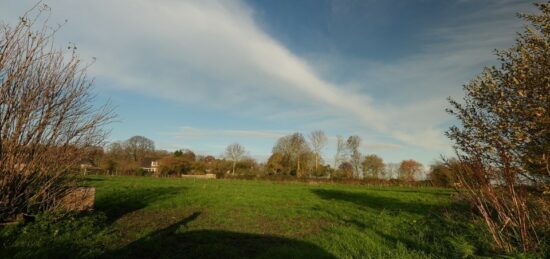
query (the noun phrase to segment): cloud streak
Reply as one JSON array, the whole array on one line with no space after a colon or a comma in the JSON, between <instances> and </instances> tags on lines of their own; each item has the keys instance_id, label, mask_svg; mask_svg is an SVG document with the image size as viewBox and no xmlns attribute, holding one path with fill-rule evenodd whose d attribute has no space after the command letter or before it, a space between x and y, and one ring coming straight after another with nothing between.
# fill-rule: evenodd
<instances>
[{"instance_id":1,"label":"cloud streak","mask_svg":"<svg viewBox=\"0 0 550 259\"><path fill-rule=\"evenodd\" d=\"M213 129L196 128L187 126L181 128L181 130L177 132L170 132L165 134L169 135L177 137L175 138L188 139L200 139L216 137L229 137L248 138L246 139L255 138L275 140L288 134L288 133L280 131L252 130L235 130Z\"/></svg>"},{"instance_id":2,"label":"cloud streak","mask_svg":"<svg viewBox=\"0 0 550 259\"><path fill-rule=\"evenodd\" d=\"M242 109L242 102L253 106L269 104L269 99L275 96L294 106L322 107L334 116L344 117L351 121L358 121L363 127L386 133L402 141L420 145L406 131L390 130L385 116L370 103L372 99L369 95L341 89L336 85L322 79L317 75L306 61L296 56L281 44L258 28L253 19L253 11L240 2L218 1L176 1L170 0L154 1L136 0L75 2L58 0L51 2L56 14L80 14L70 18L69 35L76 38L85 55L99 57L92 71L100 78L108 80L123 88L149 93L175 100L189 102L199 100L220 106ZM281 109L280 103L276 103L274 108Z\"/></svg>"}]
</instances>

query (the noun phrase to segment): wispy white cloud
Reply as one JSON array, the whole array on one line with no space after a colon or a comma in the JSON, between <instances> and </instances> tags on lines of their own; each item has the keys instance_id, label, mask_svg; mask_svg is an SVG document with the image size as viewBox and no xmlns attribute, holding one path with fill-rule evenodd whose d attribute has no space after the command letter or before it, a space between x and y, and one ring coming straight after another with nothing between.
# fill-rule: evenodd
<instances>
[{"instance_id":1,"label":"wispy white cloud","mask_svg":"<svg viewBox=\"0 0 550 259\"><path fill-rule=\"evenodd\" d=\"M224 137L251 138L255 138L275 140L290 133L288 132L279 131L259 130L238 130L216 129L212 129L198 128L186 126L175 132L167 132L166 134L182 139L203 139L215 137Z\"/></svg>"},{"instance_id":2,"label":"wispy white cloud","mask_svg":"<svg viewBox=\"0 0 550 259\"><path fill-rule=\"evenodd\" d=\"M390 143L373 143L371 144L367 143L363 145L365 149L370 151L371 152L383 150L390 150L402 148L404 147L401 145Z\"/></svg>"},{"instance_id":3,"label":"wispy white cloud","mask_svg":"<svg viewBox=\"0 0 550 259\"><path fill-rule=\"evenodd\" d=\"M446 99L449 96L460 98L462 94L462 86L480 72L483 66L496 64L496 58L493 53L494 49L510 47L517 31L521 30L523 22L515 17L516 12L532 12L534 8L528 1L512 1L486 1L482 8L442 24L437 25L415 36L427 42L418 52L392 60L376 61L331 55L327 56L314 56L316 68L324 73L329 73L334 70L345 70L349 77L342 86L364 94L369 94L377 97L370 103L386 118L386 131L392 136L408 144L434 148L443 153L450 151L450 143L443 134L451 119L444 109L448 105ZM454 3L460 5L465 3Z\"/></svg>"},{"instance_id":4,"label":"wispy white cloud","mask_svg":"<svg viewBox=\"0 0 550 259\"><path fill-rule=\"evenodd\" d=\"M299 58L256 26L252 17L253 11L238 1L180 1L166 0L160 1L130 0L112 1L102 0L83 2L53 0L54 15L70 16L66 34L76 38L84 54L99 57L92 71L100 78L105 78L124 88L158 95L175 100L188 102L197 101L241 110L244 102L248 106L263 106L270 104L266 100L274 97L295 106L322 106L332 116L343 116L352 121L358 121L365 128L383 131L399 140L420 145L405 131L389 129L385 114L371 104L372 99L369 95L343 90L336 85L321 79L305 60ZM285 110L285 105L280 102L273 104L272 110Z\"/></svg>"}]
</instances>

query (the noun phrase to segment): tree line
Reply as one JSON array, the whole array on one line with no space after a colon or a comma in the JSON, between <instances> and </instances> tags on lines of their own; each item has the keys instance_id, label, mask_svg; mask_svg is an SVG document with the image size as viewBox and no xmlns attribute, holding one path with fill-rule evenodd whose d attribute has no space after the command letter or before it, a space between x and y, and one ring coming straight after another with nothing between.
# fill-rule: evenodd
<instances>
[{"instance_id":1,"label":"tree line","mask_svg":"<svg viewBox=\"0 0 550 259\"><path fill-rule=\"evenodd\" d=\"M221 177L258 176L279 176L300 178L333 179L397 179L409 182L416 181L424 171L423 165L413 159L405 160L399 163L385 163L382 158L375 154L362 155L359 150L361 138L355 135L345 139L341 136L336 137L336 151L333 164L323 160L323 150L329 143L328 138L324 132L319 129L310 133L306 139L302 133L295 133L284 136L277 140L267 161L259 162L250 156L244 146L234 143L227 146L223 155L216 157L209 155L198 155L188 149L177 150L173 152L155 149L154 141L143 136L134 136L124 141L115 141L104 148L98 147L89 152L90 156L82 162L82 168L87 172L112 175L121 175L180 176L184 174L202 174L211 173ZM151 163L155 163L153 171Z\"/></svg>"}]
</instances>

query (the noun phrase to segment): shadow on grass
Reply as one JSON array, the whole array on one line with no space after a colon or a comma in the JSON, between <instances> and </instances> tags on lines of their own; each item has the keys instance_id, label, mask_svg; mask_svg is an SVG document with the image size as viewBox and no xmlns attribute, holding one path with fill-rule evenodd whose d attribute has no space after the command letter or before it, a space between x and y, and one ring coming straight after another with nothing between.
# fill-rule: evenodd
<instances>
[{"instance_id":1,"label":"shadow on grass","mask_svg":"<svg viewBox=\"0 0 550 259\"><path fill-rule=\"evenodd\" d=\"M56 258L79 257L95 257L104 252L103 240L109 237L110 230L109 226L118 219L129 213L139 210L159 201L166 199L183 192L187 188L181 187L161 187L147 188L139 187L137 188L121 188L104 190L96 199L95 212L85 212L78 214L70 214L60 218L46 214L39 216L35 222L25 225L15 225L8 228L0 228L0 258Z\"/></svg>"},{"instance_id":2,"label":"shadow on grass","mask_svg":"<svg viewBox=\"0 0 550 259\"><path fill-rule=\"evenodd\" d=\"M320 189L315 189L311 191L321 198L327 200L339 200L353 203L362 207L393 212L404 212L423 215L428 215L433 210L441 206L438 205L428 204L424 203L403 201L399 199L395 198L374 195L367 193L359 193L336 190Z\"/></svg>"},{"instance_id":3,"label":"shadow on grass","mask_svg":"<svg viewBox=\"0 0 550 259\"><path fill-rule=\"evenodd\" d=\"M0 258L89 258L102 253L103 249L100 242L106 235L105 227L106 217L102 214L86 214L67 216L58 220L54 215L42 214L37 217L36 221L25 225L21 224L12 226L8 228L0 228Z\"/></svg>"},{"instance_id":4,"label":"shadow on grass","mask_svg":"<svg viewBox=\"0 0 550 259\"><path fill-rule=\"evenodd\" d=\"M107 193L103 194L97 198L94 210L105 213L110 223L113 222L120 218L126 214L142 209L153 203L163 200L181 193L187 189L184 187L163 187L141 188L116 189L109 190Z\"/></svg>"},{"instance_id":5,"label":"shadow on grass","mask_svg":"<svg viewBox=\"0 0 550 259\"><path fill-rule=\"evenodd\" d=\"M372 190L374 190L382 192L405 193L418 193L435 196L449 196L455 191L452 189L434 189L426 190L421 187L420 187L416 189L407 189L387 188L376 188Z\"/></svg>"},{"instance_id":6,"label":"shadow on grass","mask_svg":"<svg viewBox=\"0 0 550 259\"><path fill-rule=\"evenodd\" d=\"M102 178L91 177L88 177L84 176L85 177L82 177L78 179L81 183L94 182L102 182L106 180Z\"/></svg>"},{"instance_id":7,"label":"shadow on grass","mask_svg":"<svg viewBox=\"0 0 550 259\"><path fill-rule=\"evenodd\" d=\"M242 233L213 230L206 230L186 231L187 224L199 217L200 211L195 213L176 223L165 228L158 230L115 251L108 252L102 256L105 258L335 258L334 256L315 245L302 241L294 240L281 237Z\"/></svg>"},{"instance_id":8,"label":"shadow on grass","mask_svg":"<svg viewBox=\"0 0 550 259\"><path fill-rule=\"evenodd\" d=\"M375 226L369 225L355 219L343 216L338 213L327 211L325 213L345 224L354 226L360 229L369 229L378 235L394 244L402 243L409 249L415 250L426 254L430 254L445 258L463 258L478 255L486 255L491 249L485 232L478 226L474 225L468 215L468 208L465 204L455 203L444 205L428 204L412 201L405 201L395 198L379 196L366 193L357 193L337 190L315 189L313 192L320 197L327 200L351 202L362 207L381 211L396 212L393 217L400 217L399 212L406 212L420 216L417 220L398 223L398 231L383 231ZM414 192L414 190L406 190L406 192Z\"/></svg>"}]
</instances>

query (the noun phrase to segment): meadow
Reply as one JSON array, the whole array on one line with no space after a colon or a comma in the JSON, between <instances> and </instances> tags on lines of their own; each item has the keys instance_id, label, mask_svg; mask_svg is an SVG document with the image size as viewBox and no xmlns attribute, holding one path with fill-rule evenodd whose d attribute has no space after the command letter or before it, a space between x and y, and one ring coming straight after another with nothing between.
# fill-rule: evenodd
<instances>
[{"instance_id":1,"label":"meadow","mask_svg":"<svg viewBox=\"0 0 550 259\"><path fill-rule=\"evenodd\" d=\"M426 187L416 188L304 183L289 183L243 180L168 179L141 177L92 177L84 179L83 184L97 187L95 211L56 219L56 215L49 214L39 215L34 222L22 225L4 227L0 231L1 248L0 257L41 258L91 257L110 258L238 258L244 257L265 258L440 258L478 256L495 256L490 251L490 238L480 223L473 220L468 208L456 201L452 190Z\"/></svg>"}]
</instances>

